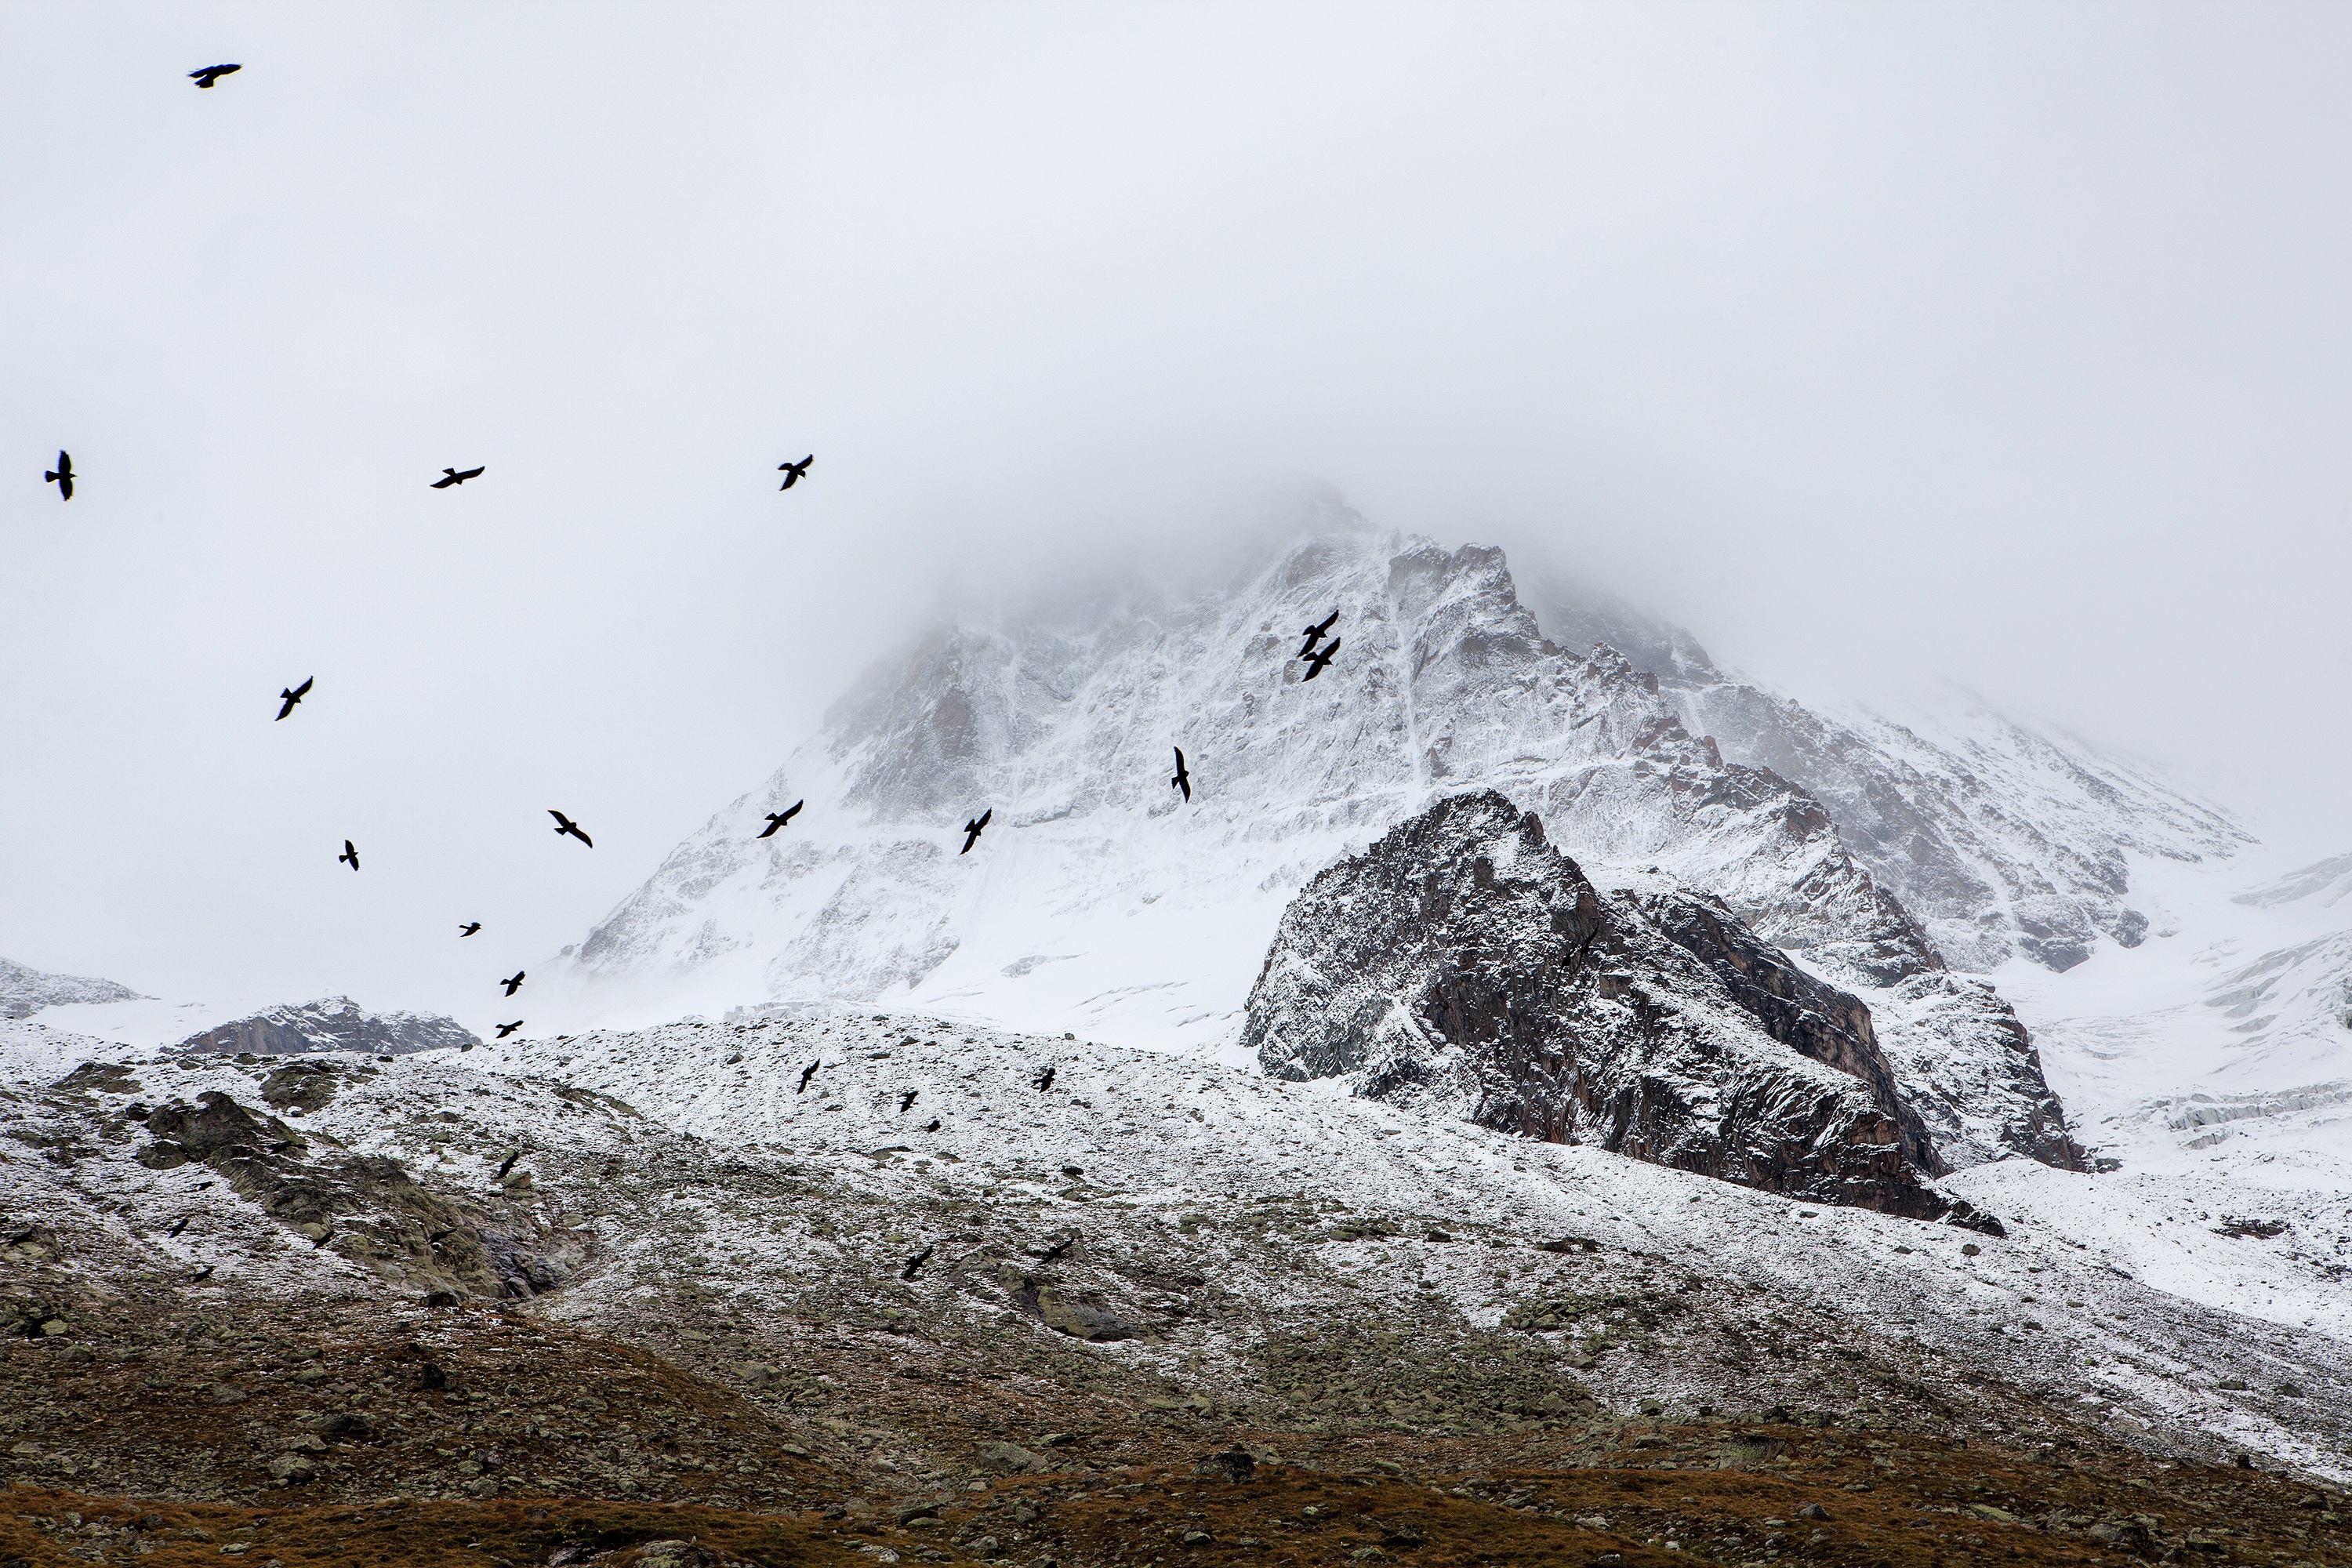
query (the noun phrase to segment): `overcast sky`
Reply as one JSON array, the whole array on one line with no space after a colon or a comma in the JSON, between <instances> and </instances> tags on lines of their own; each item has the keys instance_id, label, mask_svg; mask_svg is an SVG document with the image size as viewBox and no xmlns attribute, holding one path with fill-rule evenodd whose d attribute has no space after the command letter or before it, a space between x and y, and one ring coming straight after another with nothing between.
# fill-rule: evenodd
<instances>
[{"instance_id":1,"label":"overcast sky","mask_svg":"<svg viewBox=\"0 0 2352 1568\"><path fill-rule=\"evenodd\" d=\"M1009 582L1248 523L1307 482L1329 483L1373 519L1444 540L1531 540L1693 627L1721 657L1813 696L1949 674L2002 703L2152 757L2313 855L2352 847L2346 810L2351 267L2349 11L2282 5L0 5L0 955L178 996L248 990L453 1008L478 1026L481 974L575 941L710 811L772 770L852 675L964 579ZM84 476L69 505L38 481L60 445ZM272 724L277 689L316 676L298 719ZM590 826L593 854L549 832L549 805ZM780 496L773 466L814 450L809 484ZM488 467L460 491L425 488L444 465ZM495 953L451 942L466 919L492 922ZM246 68L202 92L183 73L232 59ZM367 860L358 882L331 858L347 835Z\"/></svg>"}]
</instances>

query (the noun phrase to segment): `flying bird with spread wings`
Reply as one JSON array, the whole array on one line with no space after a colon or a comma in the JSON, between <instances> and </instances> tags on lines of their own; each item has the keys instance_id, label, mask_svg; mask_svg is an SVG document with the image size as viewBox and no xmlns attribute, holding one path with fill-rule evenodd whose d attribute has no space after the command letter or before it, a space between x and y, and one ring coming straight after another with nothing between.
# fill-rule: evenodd
<instances>
[{"instance_id":1,"label":"flying bird with spread wings","mask_svg":"<svg viewBox=\"0 0 2352 1568\"><path fill-rule=\"evenodd\" d=\"M511 1023L496 1026L497 1031L497 1038L504 1039L523 1026L525 1020L518 1020Z\"/></svg>"},{"instance_id":2,"label":"flying bird with spread wings","mask_svg":"<svg viewBox=\"0 0 2352 1568\"><path fill-rule=\"evenodd\" d=\"M282 721L313 688L314 678L308 678L298 687L281 689L282 705L276 721Z\"/></svg>"},{"instance_id":3,"label":"flying bird with spread wings","mask_svg":"<svg viewBox=\"0 0 2352 1568\"><path fill-rule=\"evenodd\" d=\"M787 462L779 466L779 470L786 475L779 490L789 490L805 476L814 460L813 454L796 463Z\"/></svg>"},{"instance_id":4,"label":"flying bird with spread wings","mask_svg":"<svg viewBox=\"0 0 2352 1568\"><path fill-rule=\"evenodd\" d=\"M339 862L348 863L355 872L360 868L360 861L354 846L352 840L346 838L343 842L343 852L336 858Z\"/></svg>"},{"instance_id":5,"label":"flying bird with spread wings","mask_svg":"<svg viewBox=\"0 0 2352 1568\"><path fill-rule=\"evenodd\" d=\"M769 826L755 838L762 839L772 837L781 828L788 825L793 816L801 811L805 803L803 799L782 813L764 814Z\"/></svg>"},{"instance_id":6,"label":"flying bird with spread wings","mask_svg":"<svg viewBox=\"0 0 2352 1568\"><path fill-rule=\"evenodd\" d=\"M479 466L462 471L445 467L443 479L432 482L429 487L437 489L458 486L482 474L485 470L486 466Z\"/></svg>"},{"instance_id":7,"label":"flying bird with spread wings","mask_svg":"<svg viewBox=\"0 0 2352 1568\"><path fill-rule=\"evenodd\" d=\"M75 476L68 453L61 449L58 454L57 468L45 472L45 481L58 484L61 500L69 500L73 496Z\"/></svg>"},{"instance_id":8,"label":"flying bird with spread wings","mask_svg":"<svg viewBox=\"0 0 2352 1568\"><path fill-rule=\"evenodd\" d=\"M1303 629L1304 643L1297 658L1307 658L1312 655L1317 646L1329 631L1339 616L1339 611L1335 608L1330 616L1318 625L1310 626Z\"/></svg>"},{"instance_id":9,"label":"flying bird with spread wings","mask_svg":"<svg viewBox=\"0 0 2352 1568\"><path fill-rule=\"evenodd\" d=\"M473 921L460 927L459 933L461 938L469 937L482 929L482 922Z\"/></svg>"},{"instance_id":10,"label":"flying bird with spread wings","mask_svg":"<svg viewBox=\"0 0 2352 1568\"><path fill-rule=\"evenodd\" d=\"M504 994L509 998L518 992L525 978L526 972L520 969L515 976L499 982L504 988Z\"/></svg>"},{"instance_id":11,"label":"flying bird with spread wings","mask_svg":"<svg viewBox=\"0 0 2352 1568\"><path fill-rule=\"evenodd\" d=\"M959 850L960 855L968 853L977 841L992 816L992 806L976 819L968 820L964 829L967 836L962 849Z\"/></svg>"},{"instance_id":12,"label":"flying bird with spread wings","mask_svg":"<svg viewBox=\"0 0 2352 1568\"><path fill-rule=\"evenodd\" d=\"M205 68L187 73L200 89L211 89L219 78L241 70L241 64L226 63Z\"/></svg>"},{"instance_id":13,"label":"flying bird with spread wings","mask_svg":"<svg viewBox=\"0 0 2352 1568\"><path fill-rule=\"evenodd\" d=\"M1304 681L1311 681L1318 678L1329 664L1340 647L1342 639L1334 638L1328 644L1307 658L1308 669L1303 678Z\"/></svg>"},{"instance_id":14,"label":"flying bird with spread wings","mask_svg":"<svg viewBox=\"0 0 2352 1568\"><path fill-rule=\"evenodd\" d=\"M593 839L575 823L570 819L562 812L550 808L549 813L556 821L555 832L560 836L567 835L575 837L590 847L593 847Z\"/></svg>"},{"instance_id":15,"label":"flying bird with spread wings","mask_svg":"<svg viewBox=\"0 0 2352 1568\"><path fill-rule=\"evenodd\" d=\"M1171 786L1180 789L1184 802L1189 803L1191 796L1191 776L1181 747L1174 747L1176 772L1170 781Z\"/></svg>"}]
</instances>

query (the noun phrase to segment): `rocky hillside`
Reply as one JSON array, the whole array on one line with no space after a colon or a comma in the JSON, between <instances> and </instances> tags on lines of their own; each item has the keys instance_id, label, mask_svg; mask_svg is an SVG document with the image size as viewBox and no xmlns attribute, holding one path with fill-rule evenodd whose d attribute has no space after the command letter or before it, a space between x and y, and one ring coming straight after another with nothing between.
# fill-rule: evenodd
<instances>
[{"instance_id":1,"label":"rocky hillside","mask_svg":"<svg viewBox=\"0 0 2352 1568\"><path fill-rule=\"evenodd\" d=\"M251 1053L259 1056L307 1055L323 1051L345 1051L378 1055L397 1055L432 1049L470 1048L481 1041L449 1017L401 1011L380 1013L362 1008L346 996L333 996L302 1004L274 1007L212 1027L180 1042L177 1049L200 1052Z\"/></svg>"},{"instance_id":2,"label":"rocky hillside","mask_svg":"<svg viewBox=\"0 0 2352 1568\"><path fill-rule=\"evenodd\" d=\"M1859 998L1805 974L1716 902L1672 887L1602 894L1546 837L1540 819L1493 791L1448 798L1315 879L1286 914L1251 997L1244 1038L1270 1076L1296 1080L1342 1077L1359 1095L1412 1103L1528 1137L1584 1144L1769 1190L1915 1217L2000 1227L1928 1184L1947 1167L1877 1044L1869 1009Z\"/></svg>"},{"instance_id":3,"label":"rocky hillside","mask_svg":"<svg viewBox=\"0 0 2352 1568\"><path fill-rule=\"evenodd\" d=\"M78 1004L107 1003L146 999L129 988L109 980L46 973L0 957L0 1018L25 1018L47 1006Z\"/></svg>"},{"instance_id":4,"label":"rocky hillside","mask_svg":"<svg viewBox=\"0 0 2352 1568\"><path fill-rule=\"evenodd\" d=\"M26 1484L208 1504L369 1507L398 1498L541 1509L556 1524L631 1499L792 1515L855 1545L1108 1563L1122 1542L1164 1554L1194 1503L1148 1489L1230 1483L1193 1466L1238 1442L1268 1469L1428 1476L1517 1508L1593 1507L1574 1484L1530 1489L1517 1471L1674 1465L1774 1500L1748 1512L1707 1492L1714 1533L1763 1535L1810 1500L1773 1462L1905 1455L1966 1505L2023 1506L2077 1549L2105 1513L2096 1468L2189 1481L2233 1456L2340 1479L2352 1436L2352 1357L2339 1333L2199 1304L2167 1291L2160 1268L2016 1220L2000 1237L1797 1198L1187 1059L877 1012L783 1009L733 1027L693 1025L369 1060L126 1059L23 1023L0 1030L1 1466ZM1626 1497L1570 1545L1661 1553L1672 1517ZM2140 1506L2166 1542L2223 1522L2168 1491ZM1127 1485L1118 1537L1056 1510ZM1817 1504L1843 1530L1882 1500L1838 1483ZM1295 1511L1218 1525L1231 1533L1318 1527ZM2257 1233L2229 1244L2288 1268L2286 1249Z\"/></svg>"}]
</instances>

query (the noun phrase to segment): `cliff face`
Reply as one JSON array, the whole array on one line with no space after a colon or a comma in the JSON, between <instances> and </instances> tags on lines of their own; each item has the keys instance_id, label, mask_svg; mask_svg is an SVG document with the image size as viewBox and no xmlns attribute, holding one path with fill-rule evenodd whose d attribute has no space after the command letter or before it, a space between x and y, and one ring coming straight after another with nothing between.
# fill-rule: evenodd
<instances>
[{"instance_id":1,"label":"cliff face","mask_svg":"<svg viewBox=\"0 0 2352 1568\"><path fill-rule=\"evenodd\" d=\"M1668 887L1601 894L1574 861L1548 844L1541 821L1494 791L1447 798L1317 877L1286 913L1250 1000L1244 1037L1269 1075L1294 1079L1347 1077L1360 1095L1414 1102L1527 1136L1581 1143L1769 1190L1914 1217L1999 1227L1929 1184L1945 1168L1920 1114L1906 1101L1862 1000L1806 974L1759 940L1724 906Z\"/></svg>"}]
</instances>

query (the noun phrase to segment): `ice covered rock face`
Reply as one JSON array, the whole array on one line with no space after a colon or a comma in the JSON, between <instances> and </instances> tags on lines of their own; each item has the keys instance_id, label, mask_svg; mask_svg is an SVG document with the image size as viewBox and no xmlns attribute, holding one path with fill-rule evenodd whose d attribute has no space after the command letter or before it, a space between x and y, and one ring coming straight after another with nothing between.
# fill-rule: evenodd
<instances>
[{"instance_id":1,"label":"ice covered rock face","mask_svg":"<svg viewBox=\"0 0 2352 1568\"><path fill-rule=\"evenodd\" d=\"M0 1018L26 1018L45 1006L104 1003L145 999L131 989L108 980L46 973L0 957Z\"/></svg>"},{"instance_id":2,"label":"ice covered rock face","mask_svg":"<svg viewBox=\"0 0 2352 1568\"><path fill-rule=\"evenodd\" d=\"M1574 861L1548 844L1539 818L1487 790L1445 799L1315 879L1286 912L1250 1001L1244 1039L1270 1075L1293 1079L1346 1077L1359 1094L1454 1111L1486 1126L1555 1142L1580 1142L1759 1188L1922 1219L1990 1224L1928 1184L1943 1168L1918 1113L1904 1102L1861 1000L1801 973L1718 904L1681 891L1599 893Z\"/></svg>"},{"instance_id":3,"label":"ice covered rock face","mask_svg":"<svg viewBox=\"0 0 2352 1568\"><path fill-rule=\"evenodd\" d=\"M472 1048L480 1039L448 1017L404 1012L376 1013L361 1008L348 997L330 997L297 1005L279 1006L215 1027L180 1042L179 1049L196 1052L250 1053L260 1056L303 1055L331 1050L392 1056L437 1048Z\"/></svg>"},{"instance_id":4,"label":"ice covered rock face","mask_svg":"<svg viewBox=\"0 0 2352 1568\"><path fill-rule=\"evenodd\" d=\"M1585 584L1548 582L1528 594L1556 641L1571 650L1612 647L1660 680L1662 692L1690 731L1712 737L1727 758L1787 779L1833 817L1844 846L1920 924L1947 963L1967 971L1993 970L2015 952L2058 972L2084 962L2102 940L2130 948L2143 941L2149 922L2131 903L2131 857L2186 862L2231 854L2253 840L2227 816L2123 765L1981 710L1897 721L1864 709L1822 712L1720 670L1687 632L1643 616ZM2305 874L2326 879L2326 864Z\"/></svg>"}]
</instances>

